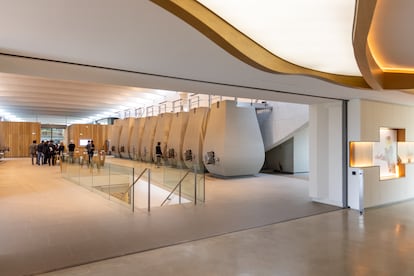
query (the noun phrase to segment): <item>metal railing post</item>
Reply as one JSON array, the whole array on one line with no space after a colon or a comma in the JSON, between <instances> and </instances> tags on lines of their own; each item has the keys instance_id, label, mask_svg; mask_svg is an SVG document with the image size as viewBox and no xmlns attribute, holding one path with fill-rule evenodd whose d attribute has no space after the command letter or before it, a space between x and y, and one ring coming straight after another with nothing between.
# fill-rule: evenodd
<instances>
[{"instance_id":1,"label":"metal railing post","mask_svg":"<svg viewBox=\"0 0 414 276\"><path fill-rule=\"evenodd\" d=\"M197 170L195 165L194 168L194 205L197 205Z\"/></svg>"},{"instance_id":2,"label":"metal railing post","mask_svg":"<svg viewBox=\"0 0 414 276\"><path fill-rule=\"evenodd\" d=\"M182 182L191 171L192 170L188 170L185 174L180 180L177 184L172 190L169 194L161 204L162 207L166 202L168 200L169 200L171 195L175 192L177 188L181 189L181 186Z\"/></svg>"},{"instance_id":3,"label":"metal railing post","mask_svg":"<svg viewBox=\"0 0 414 276\"><path fill-rule=\"evenodd\" d=\"M135 194L134 189L135 185L132 185L132 196L131 194L132 200L132 205L131 203L132 207L132 212L134 212L134 198ZM134 167L133 169L133 174L132 174L133 176L132 181L134 181L135 171Z\"/></svg>"},{"instance_id":4,"label":"metal railing post","mask_svg":"<svg viewBox=\"0 0 414 276\"><path fill-rule=\"evenodd\" d=\"M151 169L148 169L148 212L150 212L150 187L151 183L150 185L151 181Z\"/></svg>"},{"instance_id":5,"label":"metal railing post","mask_svg":"<svg viewBox=\"0 0 414 276\"><path fill-rule=\"evenodd\" d=\"M179 204L181 204L181 183L180 181L179 188Z\"/></svg>"},{"instance_id":6,"label":"metal railing post","mask_svg":"<svg viewBox=\"0 0 414 276\"><path fill-rule=\"evenodd\" d=\"M364 171L361 169L358 170L359 182L359 209L360 215L364 214Z\"/></svg>"}]
</instances>

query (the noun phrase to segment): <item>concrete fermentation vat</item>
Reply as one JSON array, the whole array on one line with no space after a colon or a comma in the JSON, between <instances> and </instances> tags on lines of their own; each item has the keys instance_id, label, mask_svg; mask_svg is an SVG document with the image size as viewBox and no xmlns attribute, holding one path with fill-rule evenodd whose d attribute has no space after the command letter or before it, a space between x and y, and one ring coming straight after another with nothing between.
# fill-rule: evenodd
<instances>
[{"instance_id":1,"label":"concrete fermentation vat","mask_svg":"<svg viewBox=\"0 0 414 276\"><path fill-rule=\"evenodd\" d=\"M170 165L181 168L181 167L185 167L183 156L183 149L182 151L184 137L187 126L189 114L188 112L179 112L174 114L172 119L170 131L168 138L166 155L168 159Z\"/></svg>"},{"instance_id":2,"label":"concrete fermentation vat","mask_svg":"<svg viewBox=\"0 0 414 276\"><path fill-rule=\"evenodd\" d=\"M221 176L234 176L253 175L259 172L264 162L265 155L264 146L255 110L253 106L245 107L239 107L235 101L226 101L228 100L215 103L211 107L203 147L203 161L208 171L213 174Z\"/></svg>"},{"instance_id":3,"label":"concrete fermentation vat","mask_svg":"<svg viewBox=\"0 0 414 276\"><path fill-rule=\"evenodd\" d=\"M163 154L164 159L166 155L166 150L168 138L170 131L171 124L174 113L163 113L158 115L158 120L156 128L152 145L152 154L153 160L156 160L155 152L155 148L158 142L162 143L161 144L161 150Z\"/></svg>"},{"instance_id":4,"label":"concrete fermentation vat","mask_svg":"<svg viewBox=\"0 0 414 276\"><path fill-rule=\"evenodd\" d=\"M145 123L145 118L135 118L129 146L129 150L130 158L133 160L140 160L140 147L142 139L142 134L144 129Z\"/></svg>"},{"instance_id":5,"label":"concrete fermentation vat","mask_svg":"<svg viewBox=\"0 0 414 276\"><path fill-rule=\"evenodd\" d=\"M195 166L197 170L204 170L203 160L202 149L205 133L208 117L209 111L209 107L198 107L190 110L188 116L188 122L183 141L182 152L182 157L184 161L186 166L190 169L194 169Z\"/></svg>"},{"instance_id":6,"label":"concrete fermentation vat","mask_svg":"<svg viewBox=\"0 0 414 276\"><path fill-rule=\"evenodd\" d=\"M141 161L148 162L152 162L153 160L152 158L154 150L152 146L153 144L154 136L157 125L158 117L156 116L150 116L145 118L145 123L143 132L142 136L142 140L140 148Z\"/></svg>"},{"instance_id":7,"label":"concrete fermentation vat","mask_svg":"<svg viewBox=\"0 0 414 276\"><path fill-rule=\"evenodd\" d=\"M110 145L111 151L113 156L114 155L116 157L120 157L119 148L119 144L120 136L122 128L122 120L120 119L118 119L114 121L114 125L113 125L111 138Z\"/></svg>"},{"instance_id":8,"label":"concrete fermentation vat","mask_svg":"<svg viewBox=\"0 0 414 276\"><path fill-rule=\"evenodd\" d=\"M130 117L122 119L122 126L119 141L119 149L120 157L125 158L130 158L129 155L129 148L132 131L134 124L134 119L136 118Z\"/></svg>"}]
</instances>

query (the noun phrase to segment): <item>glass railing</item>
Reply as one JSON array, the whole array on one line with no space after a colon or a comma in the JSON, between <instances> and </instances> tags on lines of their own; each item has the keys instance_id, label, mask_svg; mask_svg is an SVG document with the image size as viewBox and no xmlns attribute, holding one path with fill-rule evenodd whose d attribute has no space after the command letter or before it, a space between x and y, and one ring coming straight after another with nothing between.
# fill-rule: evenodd
<instances>
[{"instance_id":1,"label":"glass railing","mask_svg":"<svg viewBox=\"0 0 414 276\"><path fill-rule=\"evenodd\" d=\"M115 158L110 158L111 162L105 162L105 158L100 155L95 155L90 165L86 158L76 158L72 160L67 157L60 161L62 174L65 179L84 187L89 190L100 194L110 200L114 200L119 201L128 206L133 210L138 209L148 210L163 205L168 205L190 203L197 204L205 201L205 175L203 171L191 170L183 166L176 165L170 166L166 161L159 167L152 163L148 163Z\"/></svg>"},{"instance_id":2,"label":"glass railing","mask_svg":"<svg viewBox=\"0 0 414 276\"><path fill-rule=\"evenodd\" d=\"M91 164L85 163L81 163L76 160L72 162L68 159L64 159L60 161L62 176L66 179L83 187L89 190L100 194L109 200L116 199L128 205L132 208L132 196L129 188L134 178L134 169L129 167L122 166L115 164L99 164L95 162L91 162Z\"/></svg>"},{"instance_id":3,"label":"glass railing","mask_svg":"<svg viewBox=\"0 0 414 276\"><path fill-rule=\"evenodd\" d=\"M167 161L162 168L162 184L166 190L172 191L175 190L173 195L177 196L181 195L185 199L189 200L195 204L198 202L204 202L205 198L205 173L202 171L198 171L194 169L188 169L184 164L182 165L169 166ZM178 186L176 185L181 184Z\"/></svg>"}]
</instances>

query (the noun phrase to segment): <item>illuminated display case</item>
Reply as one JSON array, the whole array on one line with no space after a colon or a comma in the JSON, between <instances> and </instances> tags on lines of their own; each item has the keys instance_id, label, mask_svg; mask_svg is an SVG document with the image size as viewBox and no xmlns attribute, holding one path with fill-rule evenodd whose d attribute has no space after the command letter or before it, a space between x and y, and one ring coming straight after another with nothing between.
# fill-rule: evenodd
<instances>
[{"instance_id":1,"label":"illuminated display case","mask_svg":"<svg viewBox=\"0 0 414 276\"><path fill-rule=\"evenodd\" d=\"M405 176L405 164L414 162L414 142L405 142L405 129L380 128L380 142L350 142L350 166L360 168L378 166L380 169L380 180L384 180L403 177Z\"/></svg>"}]
</instances>

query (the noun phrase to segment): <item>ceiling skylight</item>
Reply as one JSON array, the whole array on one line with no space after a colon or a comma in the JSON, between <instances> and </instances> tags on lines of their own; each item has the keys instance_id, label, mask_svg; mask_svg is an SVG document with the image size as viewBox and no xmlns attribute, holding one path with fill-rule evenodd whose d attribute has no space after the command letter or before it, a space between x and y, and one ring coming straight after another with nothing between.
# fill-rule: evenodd
<instances>
[{"instance_id":1,"label":"ceiling skylight","mask_svg":"<svg viewBox=\"0 0 414 276\"><path fill-rule=\"evenodd\" d=\"M197 0L202 4L221 17L234 27L277 56L297 65L324 72L345 75L362 76L355 60L352 42L352 33L355 4L355 0L291 0L287 1L277 0L225 0Z\"/></svg>"}]
</instances>

